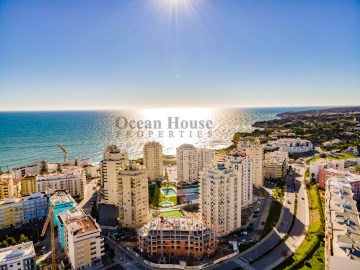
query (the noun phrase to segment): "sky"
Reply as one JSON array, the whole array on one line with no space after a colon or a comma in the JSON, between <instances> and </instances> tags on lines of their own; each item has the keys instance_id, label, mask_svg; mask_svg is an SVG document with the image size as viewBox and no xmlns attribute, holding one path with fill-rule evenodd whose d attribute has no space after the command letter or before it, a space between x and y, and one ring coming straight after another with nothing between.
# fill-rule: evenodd
<instances>
[{"instance_id":1,"label":"sky","mask_svg":"<svg viewBox=\"0 0 360 270\"><path fill-rule=\"evenodd\" d=\"M266 1L248 0L109 0L105 1L79 0L37 0L0 0L0 111L13 110L70 110L176 107L264 107L360 105L360 1L342 0L306 0L300 1L270 0Z\"/></svg>"}]
</instances>

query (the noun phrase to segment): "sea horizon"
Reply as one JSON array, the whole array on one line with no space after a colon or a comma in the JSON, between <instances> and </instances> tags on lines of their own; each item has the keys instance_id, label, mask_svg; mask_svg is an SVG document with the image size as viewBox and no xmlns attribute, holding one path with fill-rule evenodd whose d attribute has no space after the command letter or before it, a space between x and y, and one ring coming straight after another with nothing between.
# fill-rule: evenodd
<instances>
[{"instance_id":1,"label":"sea horizon","mask_svg":"<svg viewBox=\"0 0 360 270\"><path fill-rule=\"evenodd\" d=\"M164 154L174 155L177 147L184 143L190 143L198 147L205 147L213 149L219 149L231 145L231 140L235 132L248 132L253 130L252 126L255 122L275 119L277 114L290 111L297 111L330 108L333 106L305 106L301 107L269 107L237 108L169 108L128 110L124 109L114 110L45 111L0 111L0 166L2 170L17 167L44 159L49 162L61 162L63 158L62 152L55 145L61 144L68 152L68 158L91 158L95 164L102 159L102 154L108 145L115 144L119 146L122 151L128 151L130 159L136 159L142 157L142 147L146 141L156 140L163 144ZM162 121L163 138L156 128L143 129L143 136L139 136L137 129L132 129L130 135L126 133L127 129L118 129L116 121L120 116L129 120L154 121ZM169 117L187 121L212 121L211 136L208 129L203 129L200 138L197 130L184 129L182 137L179 130L174 129L172 136L166 124ZM152 136L146 136L146 134L153 132Z\"/></svg>"}]
</instances>

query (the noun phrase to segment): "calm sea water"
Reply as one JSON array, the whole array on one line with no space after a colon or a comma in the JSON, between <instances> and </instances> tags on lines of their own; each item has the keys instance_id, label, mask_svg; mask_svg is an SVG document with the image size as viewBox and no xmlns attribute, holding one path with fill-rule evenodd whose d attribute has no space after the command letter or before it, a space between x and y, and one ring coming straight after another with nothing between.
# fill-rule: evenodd
<instances>
[{"instance_id":1,"label":"calm sea water","mask_svg":"<svg viewBox=\"0 0 360 270\"><path fill-rule=\"evenodd\" d=\"M128 151L131 158L141 157L143 145L147 141L155 139L163 144L165 154L175 154L176 147L184 143L191 143L199 147L221 148L230 145L233 134L238 131L252 131L252 125L255 121L274 119L277 113L288 111L295 111L320 108L318 107L299 108L272 108L240 109L150 109L134 111L115 111L107 112L103 111L63 112L0 112L0 165L2 169L15 167L40 160L46 160L50 162L60 162L63 158L62 152L55 145L60 144L66 148L69 157L83 158L90 157L95 163L102 159L102 153L108 145L115 144L125 151ZM207 129L201 130L202 134L198 134L199 129L168 129L168 117L174 120L178 116L180 121L201 120L212 121L211 137ZM157 119L161 124L161 129L154 128L150 129L120 129L116 124L117 117L124 117L128 120L148 120L152 123ZM119 124L124 125L122 120ZM174 131L170 135L169 131Z\"/></svg>"}]
</instances>

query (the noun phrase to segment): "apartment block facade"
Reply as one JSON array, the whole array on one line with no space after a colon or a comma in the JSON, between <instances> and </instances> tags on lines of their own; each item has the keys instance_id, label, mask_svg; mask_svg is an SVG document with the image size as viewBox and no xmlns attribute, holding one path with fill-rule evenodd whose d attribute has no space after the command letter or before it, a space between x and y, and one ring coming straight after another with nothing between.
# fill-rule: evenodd
<instances>
[{"instance_id":1,"label":"apartment block facade","mask_svg":"<svg viewBox=\"0 0 360 270\"><path fill-rule=\"evenodd\" d=\"M159 180L162 179L163 175L163 150L162 146L159 142L151 141L152 142L147 142L144 146L143 150L144 164L147 169L148 179L151 181Z\"/></svg>"},{"instance_id":2,"label":"apartment block facade","mask_svg":"<svg viewBox=\"0 0 360 270\"><path fill-rule=\"evenodd\" d=\"M27 196L33 193L35 193L37 192L36 185L36 177L35 175L33 176L25 176L25 177L21 179L21 196Z\"/></svg>"},{"instance_id":3,"label":"apartment block facade","mask_svg":"<svg viewBox=\"0 0 360 270\"><path fill-rule=\"evenodd\" d=\"M241 184L241 206L244 208L248 207L249 205L253 203L253 188L255 179L254 160L250 157L243 151L233 151L225 156L224 159L227 168L232 169L237 173L240 186Z\"/></svg>"},{"instance_id":4,"label":"apartment block facade","mask_svg":"<svg viewBox=\"0 0 360 270\"><path fill-rule=\"evenodd\" d=\"M10 198L14 196L14 182L13 178L11 174L1 174L0 177L0 200L4 200L6 198Z\"/></svg>"},{"instance_id":5,"label":"apartment block facade","mask_svg":"<svg viewBox=\"0 0 360 270\"><path fill-rule=\"evenodd\" d=\"M36 182L37 188L37 192L45 192L49 190L55 191L58 190L65 190L70 193L73 198L80 201L84 198L84 188L86 180L85 172L82 168L76 167L70 167L65 169L60 173L53 173L42 175L37 176Z\"/></svg>"},{"instance_id":6,"label":"apartment block facade","mask_svg":"<svg viewBox=\"0 0 360 270\"><path fill-rule=\"evenodd\" d=\"M22 198L24 217L24 223L33 222L33 221L45 219L47 216L49 207L48 206L48 198L45 194L41 193L34 193Z\"/></svg>"},{"instance_id":7,"label":"apartment block facade","mask_svg":"<svg viewBox=\"0 0 360 270\"><path fill-rule=\"evenodd\" d=\"M217 237L226 235L235 230L241 227L242 190L242 185L240 175L235 168L227 168L225 161L219 161L215 166L211 167L209 166L204 172L202 177L200 186L201 194L201 212L202 218L206 226L207 226L214 231Z\"/></svg>"},{"instance_id":8,"label":"apartment block facade","mask_svg":"<svg viewBox=\"0 0 360 270\"><path fill-rule=\"evenodd\" d=\"M118 180L118 190L119 219L121 226L126 227L133 228L137 228L141 226L147 222L150 218L149 213L148 188L147 171L145 167L137 163L130 162L124 167L120 168L117 180Z\"/></svg>"},{"instance_id":9,"label":"apartment block facade","mask_svg":"<svg viewBox=\"0 0 360 270\"><path fill-rule=\"evenodd\" d=\"M24 212L22 200L21 198L5 198L4 200L0 201L0 229L10 228L11 227L21 226L24 222Z\"/></svg>"},{"instance_id":10,"label":"apartment block facade","mask_svg":"<svg viewBox=\"0 0 360 270\"><path fill-rule=\"evenodd\" d=\"M20 244L0 249L0 270L36 270L36 256L34 247L33 242L26 242Z\"/></svg>"},{"instance_id":11,"label":"apartment block facade","mask_svg":"<svg viewBox=\"0 0 360 270\"><path fill-rule=\"evenodd\" d=\"M217 249L217 241L214 232L206 226L204 224L201 220L188 217L170 218L165 218L161 217L147 223L143 227L138 230L138 248L143 254L145 256L162 263L167 262L170 257L187 257L196 259L200 259L212 256Z\"/></svg>"},{"instance_id":12,"label":"apartment block facade","mask_svg":"<svg viewBox=\"0 0 360 270\"><path fill-rule=\"evenodd\" d=\"M69 211L59 214L57 217L59 226L58 227L59 240L63 248L69 259L73 270L82 269L98 266L101 264L101 257L105 254L104 247L104 238L101 234L101 229L94 219L89 215L88 215L82 210L78 209L76 210Z\"/></svg>"},{"instance_id":13,"label":"apartment block facade","mask_svg":"<svg viewBox=\"0 0 360 270\"><path fill-rule=\"evenodd\" d=\"M103 155L103 159L100 163L100 174L101 186L103 190L104 196L104 200L106 204L110 204L118 206L119 205L118 192L118 176L120 168L125 166L128 162L128 152L122 152L117 146L113 145L107 148Z\"/></svg>"},{"instance_id":14,"label":"apartment block facade","mask_svg":"<svg viewBox=\"0 0 360 270\"><path fill-rule=\"evenodd\" d=\"M180 184L191 184L197 181L198 181L198 176L199 172L198 167L198 157L197 150L193 145L189 144L183 144L176 149L176 155L177 175L177 179Z\"/></svg>"},{"instance_id":15,"label":"apartment block facade","mask_svg":"<svg viewBox=\"0 0 360 270\"><path fill-rule=\"evenodd\" d=\"M58 191L51 195L49 199L49 204L53 206L54 208L53 210L54 226L58 226L58 221L57 216L62 213L73 210L77 208L77 204L70 194L67 193L63 191Z\"/></svg>"},{"instance_id":16,"label":"apartment block facade","mask_svg":"<svg viewBox=\"0 0 360 270\"><path fill-rule=\"evenodd\" d=\"M250 138L243 138L239 141L238 146L238 150L243 151L247 154L246 155L253 159L253 163L254 179L254 185L257 187L263 187L263 147L260 142L260 141L257 137L256 139Z\"/></svg>"},{"instance_id":17,"label":"apartment block facade","mask_svg":"<svg viewBox=\"0 0 360 270\"><path fill-rule=\"evenodd\" d=\"M264 179L270 180L273 179L284 179L287 173L289 167L288 160L289 162L289 157L287 152L276 151L272 152L265 153L264 157L263 166Z\"/></svg>"}]
</instances>

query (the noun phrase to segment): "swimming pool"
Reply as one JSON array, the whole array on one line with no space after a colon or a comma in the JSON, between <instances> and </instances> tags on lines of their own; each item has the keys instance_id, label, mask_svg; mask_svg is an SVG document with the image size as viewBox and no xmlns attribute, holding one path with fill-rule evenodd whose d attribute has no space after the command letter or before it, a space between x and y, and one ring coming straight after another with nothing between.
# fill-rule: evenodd
<instances>
[{"instance_id":1,"label":"swimming pool","mask_svg":"<svg viewBox=\"0 0 360 270\"><path fill-rule=\"evenodd\" d=\"M163 207L167 207L174 206L174 204L175 203L166 201L159 204Z\"/></svg>"},{"instance_id":2,"label":"swimming pool","mask_svg":"<svg viewBox=\"0 0 360 270\"><path fill-rule=\"evenodd\" d=\"M172 197L177 196L177 192L175 188L171 187L167 188L161 188L161 190L162 194L166 197Z\"/></svg>"}]
</instances>

